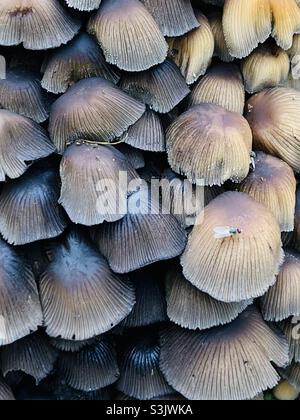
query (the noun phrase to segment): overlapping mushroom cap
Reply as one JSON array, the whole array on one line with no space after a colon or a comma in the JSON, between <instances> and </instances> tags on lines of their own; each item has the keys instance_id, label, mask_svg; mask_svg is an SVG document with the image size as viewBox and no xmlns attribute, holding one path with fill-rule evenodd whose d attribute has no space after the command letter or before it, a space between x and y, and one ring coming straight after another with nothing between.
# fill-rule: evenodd
<instances>
[{"instance_id":1,"label":"overlapping mushroom cap","mask_svg":"<svg viewBox=\"0 0 300 420\"><path fill-rule=\"evenodd\" d=\"M41 301L43 309L46 331L51 337L59 337L70 340L85 340L101 334L109 330L123 320L131 311L135 302L135 297L132 285L111 272L106 261L102 256L78 230L67 234L64 242L51 249L51 261L45 272L41 277L40 285Z\"/></svg>"},{"instance_id":2,"label":"overlapping mushroom cap","mask_svg":"<svg viewBox=\"0 0 300 420\"><path fill-rule=\"evenodd\" d=\"M147 69L164 61L167 55L168 46L158 26L153 18L142 3L138 0L102 0L101 4L96 15L91 18L88 27L89 32L96 37L103 50L107 62L115 65L123 70L130 71L142 71Z\"/></svg>"},{"instance_id":3,"label":"overlapping mushroom cap","mask_svg":"<svg viewBox=\"0 0 300 420\"><path fill-rule=\"evenodd\" d=\"M90 11L96 9L100 6L101 2L101 0L66 0L67 5L70 7L77 9L81 11Z\"/></svg>"},{"instance_id":4,"label":"overlapping mushroom cap","mask_svg":"<svg viewBox=\"0 0 300 420\"><path fill-rule=\"evenodd\" d=\"M247 112L246 117L249 123L253 133L253 141L256 148L276 156L288 163L296 172L300 171L300 131L298 114L300 110L300 92L296 90L281 87L265 90L251 97L247 104Z\"/></svg>"},{"instance_id":5,"label":"overlapping mushroom cap","mask_svg":"<svg viewBox=\"0 0 300 420\"><path fill-rule=\"evenodd\" d=\"M40 50L58 47L62 44L64 44L71 40L80 28L80 22L68 13L58 0L2 0L0 12L0 45L8 46L22 44L25 48L33 50Z\"/></svg>"},{"instance_id":6,"label":"overlapping mushroom cap","mask_svg":"<svg viewBox=\"0 0 300 420\"><path fill-rule=\"evenodd\" d=\"M239 182L245 178L249 172L250 158L250 154L252 146L252 136L250 128L247 122L240 114L228 111L221 107L211 104L201 104L191 108L186 112L179 116L167 130L167 143L168 157L171 168L176 172L186 176L190 181L199 185L220 185L229 179L235 182Z\"/></svg>"},{"instance_id":7,"label":"overlapping mushroom cap","mask_svg":"<svg viewBox=\"0 0 300 420\"><path fill-rule=\"evenodd\" d=\"M96 142L109 142L120 136L144 114L145 110L145 106L122 91L111 82L101 78L90 78L79 81L73 86L53 104L50 116L49 129L50 135L59 152L62 153L68 144L80 139L84 139Z\"/></svg>"},{"instance_id":8,"label":"overlapping mushroom cap","mask_svg":"<svg viewBox=\"0 0 300 420\"><path fill-rule=\"evenodd\" d=\"M232 192L226 192L215 199L205 208L201 218L201 222L195 226L189 238L188 244L181 260L184 275L194 286L218 300L225 302L237 302L261 296L275 283L277 274L283 259L283 252L281 248L281 238L279 225L271 212L264 206L258 203L244 193Z\"/></svg>"},{"instance_id":9,"label":"overlapping mushroom cap","mask_svg":"<svg viewBox=\"0 0 300 420\"><path fill-rule=\"evenodd\" d=\"M262 152L258 152L254 159L254 166L252 170L239 187L239 191L247 193L256 200L269 208L277 219L282 231L293 231L294 227L294 218L296 199L296 180L292 169L283 161L275 157L266 154Z\"/></svg>"},{"instance_id":10,"label":"overlapping mushroom cap","mask_svg":"<svg viewBox=\"0 0 300 420\"><path fill-rule=\"evenodd\" d=\"M280 378L271 362L284 367L288 362L288 343L282 334L269 328L255 308L251 307L240 315L238 319L223 327L217 327L207 331L199 332L185 330L178 327L169 327L161 333L161 347L160 366L169 384L175 389L189 399L194 400L240 400L253 398L263 391L276 385Z\"/></svg>"}]
</instances>

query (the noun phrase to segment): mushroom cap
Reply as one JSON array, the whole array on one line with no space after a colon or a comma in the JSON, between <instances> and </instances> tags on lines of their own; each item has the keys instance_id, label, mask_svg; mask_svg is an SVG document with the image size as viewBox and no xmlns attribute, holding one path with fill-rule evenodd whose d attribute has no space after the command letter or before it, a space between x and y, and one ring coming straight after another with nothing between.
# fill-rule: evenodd
<instances>
[{"instance_id":1,"label":"mushroom cap","mask_svg":"<svg viewBox=\"0 0 300 420\"><path fill-rule=\"evenodd\" d=\"M295 361L296 363L300 363L300 339L299 341L300 331L299 318L295 317L294 317L287 319L279 323L279 327L284 333L287 338L289 343L290 355L290 359L291 361Z\"/></svg>"},{"instance_id":2,"label":"mushroom cap","mask_svg":"<svg viewBox=\"0 0 300 420\"><path fill-rule=\"evenodd\" d=\"M83 348L96 342L97 341L97 337L92 338L87 340L78 341L72 340L67 340L60 338L52 338L54 337L50 338L50 342L53 347L60 351L66 352L70 352L74 353L79 351L83 349Z\"/></svg>"},{"instance_id":3,"label":"mushroom cap","mask_svg":"<svg viewBox=\"0 0 300 420\"><path fill-rule=\"evenodd\" d=\"M300 92L296 90L282 87L265 90L251 97L247 103L247 112L246 117L252 130L254 146L259 149L276 156L288 163L296 172L300 172L300 122L298 117L300 110Z\"/></svg>"},{"instance_id":4,"label":"mushroom cap","mask_svg":"<svg viewBox=\"0 0 300 420\"><path fill-rule=\"evenodd\" d=\"M143 72L137 73L127 73L122 76L120 85L122 89L137 99L143 102L150 107L150 109L163 114L170 112L176 106L188 95L190 91L177 66L170 60L166 60L161 64Z\"/></svg>"},{"instance_id":5,"label":"mushroom cap","mask_svg":"<svg viewBox=\"0 0 300 420\"><path fill-rule=\"evenodd\" d=\"M123 154L134 169L138 170L144 168L146 163L145 164L145 159L143 151L122 142L122 143L118 144L115 146L117 150Z\"/></svg>"},{"instance_id":6,"label":"mushroom cap","mask_svg":"<svg viewBox=\"0 0 300 420\"><path fill-rule=\"evenodd\" d=\"M0 401L14 401L15 399L14 395L13 395L12 391L8 385L0 378Z\"/></svg>"},{"instance_id":7,"label":"mushroom cap","mask_svg":"<svg viewBox=\"0 0 300 420\"><path fill-rule=\"evenodd\" d=\"M245 94L242 76L238 67L233 64L222 63L212 66L201 80L196 84L194 86L188 100L188 106L190 107L204 103L209 103L218 105L230 111L243 114L245 103Z\"/></svg>"},{"instance_id":8,"label":"mushroom cap","mask_svg":"<svg viewBox=\"0 0 300 420\"><path fill-rule=\"evenodd\" d=\"M42 88L39 75L29 71L17 69L6 70L6 77L0 80L0 107L32 119L39 123L46 121L48 119L50 108L50 103Z\"/></svg>"},{"instance_id":9,"label":"mushroom cap","mask_svg":"<svg viewBox=\"0 0 300 420\"><path fill-rule=\"evenodd\" d=\"M261 45L257 48L247 57L242 61L241 68L245 83L245 88L248 93L254 93L262 90L266 88L271 88L282 84L288 77L290 66L289 56L286 51L275 45L268 43Z\"/></svg>"},{"instance_id":10,"label":"mushroom cap","mask_svg":"<svg viewBox=\"0 0 300 420\"><path fill-rule=\"evenodd\" d=\"M110 142L121 135L142 116L145 111L145 106L122 91L112 83L102 78L88 78L78 82L73 86L53 104L51 111L49 123L49 129L50 135L59 152L62 153L65 149L67 144L83 139L98 142Z\"/></svg>"},{"instance_id":11,"label":"mushroom cap","mask_svg":"<svg viewBox=\"0 0 300 420\"><path fill-rule=\"evenodd\" d=\"M266 207L255 201L246 194L237 192L227 192L217 197L204 209L204 213L199 216L201 222L195 226L189 238L188 244L181 260L184 275L194 286L218 300L224 302L238 302L262 296L276 281L276 275L283 260L283 252L281 246L281 236L279 226L274 216ZM220 238L218 234L220 228L221 232ZM232 228L234 233L229 233Z\"/></svg>"},{"instance_id":12,"label":"mushroom cap","mask_svg":"<svg viewBox=\"0 0 300 420\"><path fill-rule=\"evenodd\" d=\"M124 155L112 146L105 146L84 144L78 145L73 143L65 152L61 161L60 172L62 184L61 193L59 202L65 209L71 220L75 223L90 226L99 224L105 221L113 222L122 218L126 212L126 206L127 196L131 193L128 189L128 183L136 181L138 184L139 177L138 173L132 167ZM128 182L124 185L120 180L122 174L126 174Z\"/></svg>"},{"instance_id":13,"label":"mushroom cap","mask_svg":"<svg viewBox=\"0 0 300 420\"><path fill-rule=\"evenodd\" d=\"M226 42L230 55L237 58L242 58L247 56L257 47L259 43L263 43L270 35L272 30L272 16L270 4L270 0L259 0L243 1L241 4L240 0L226 0L224 7L223 18L223 29Z\"/></svg>"},{"instance_id":14,"label":"mushroom cap","mask_svg":"<svg viewBox=\"0 0 300 420\"><path fill-rule=\"evenodd\" d=\"M182 253L186 244L186 235L184 230L175 217L169 213L165 214L160 208L158 203L154 197L149 197L148 187L143 187L138 191L130 196L128 202L128 212L124 218L114 223L105 223L94 229L93 233L97 244L101 252L107 259L112 270L117 273L128 273L149 265L158 261L166 260L174 258Z\"/></svg>"},{"instance_id":15,"label":"mushroom cap","mask_svg":"<svg viewBox=\"0 0 300 420\"><path fill-rule=\"evenodd\" d=\"M255 167L242 182L238 189L242 192L247 193L257 201L264 205L273 213L277 220L282 231L293 231L294 227L294 217L296 201L296 181L293 170L283 161L277 158L259 151L254 159Z\"/></svg>"},{"instance_id":16,"label":"mushroom cap","mask_svg":"<svg viewBox=\"0 0 300 420\"><path fill-rule=\"evenodd\" d=\"M51 249L52 255L52 260L45 272L41 277L40 286L40 292L47 335L65 339L82 341L104 333L123 320L131 311L135 302L135 295L132 285L111 272L106 261L99 253L79 231L71 231L66 237L64 242Z\"/></svg>"},{"instance_id":17,"label":"mushroom cap","mask_svg":"<svg viewBox=\"0 0 300 420\"><path fill-rule=\"evenodd\" d=\"M127 328L132 328L146 326L164 321L168 321L166 310L166 302L163 285L160 279L153 275L152 266L151 268L133 273L130 277L135 289L136 303L131 312L120 325Z\"/></svg>"},{"instance_id":18,"label":"mushroom cap","mask_svg":"<svg viewBox=\"0 0 300 420\"><path fill-rule=\"evenodd\" d=\"M169 37L175 37L183 35L195 28L200 27L196 17L190 0L142 0L145 6L153 16L159 27L163 35Z\"/></svg>"},{"instance_id":19,"label":"mushroom cap","mask_svg":"<svg viewBox=\"0 0 300 420\"><path fill-rule=\"evenodd\" d=\"M77 9L81 11L91 11L99 8L100 4L101 4L101 0L66 0L66 2L69 7Z\"/></svg>"},{"instance_id":20,"label":"mushroom cap","mask_svg":"<svg viewBox=\"0 0 300 420\"><path fill-rule=\"evenodd\" d=\"M235 182L239 182L245 178L249 172L250 158L250 154L252 146L252 136L250 128L246 120L240 114L228 111L221 107L211 104L201 104L193 107L178 117L167 130L167 144L168 158L171 168L176 172L185 176L193 183L200 185L220 185L229 179Z\"/></svg>"},{"instance_id":21,"label":"mushroom cap","mask_svg":"<svg viewBox=\"0 0 300 420\"><path fill-rule=\"evenodd\" d=\"M146 111L141 118L124 133L121 139L126 143L136 148L147 151L156 152L165 152L166 148L164 127L160 118L158 114L153 111L147 108Z\"/></svg>"},{"instance_id":22,"label":"mushroom cap","mask_svg":"<svg viewBox=\"0 0 300 420\"><path fill-rule=\"evenodd\" d=\"M90 20L88 26L88 31L96 37L103 50L107 62L115 65L123 70L136 72L146 70L153 66L163 62L167 55L168 46L157 24L151 15L142 3L138 0L102 0L100 7L95 15Z\"/></svg>"},{"instance_id":23,"label":"mushroom cap","mask_svg":"<svg viewBox=\"0 0 300 420\"><path fill-rule=\"evenodd\" d=\"M0 256L1 260L0 275L0 346L10 344L26 336L32 331L36 331L43 322L43 317L37 287L33 273L28 263L16 249L8 245L4 240L0 239Z\"/></svg>"},{"instance_id":24,"label":"mushroom cap","mask_svg":"<svg viewBox=\"0 0 300 420\"><path fill-rule=\"evenodd\" d=\"M300 31L300 10L295 0L269 0L272 12L273 18L273 24L272 37L274 37L278 45L285 50L291 49L294 34L299 33Z\"/></svg>"},{"instance_id":25,"label":"mushroom cap","mask_svg":"<svg viewBox=\"0 0 300 420\"><path fill-rule=\"evenodd\" d=\"M160 366L169 384L189 400L240 400L253 398L265 389L274 387L279 382L279 376L271 363L272 362L279 366L285 366L288 362L288 345L283 335L270 329L264 322L260 314L254 307L250 307L234 321L226 326L214 328L206 331L200 332L185 330L175 326L164 330L161 335L161 345Z\"/></svg>"},{"instance_id":26,"label":"mushroom cap","mask_svg":"<svg viewBox=\"0 0 300 420\"><path fill-rule=\"evenodd\" d=\"M58 0L26 0L25 2L21 0L2 0L0 14L0 45L8 46L17 45L23 43L24 48L32 50L40 50L59 47L61 44L65 44L73 38L80 28L80 22L69 14Z\"/></svg>"},{"instance_id":27,"label":"mushroom cap","mask_svg":"<svg viewBox=\"0 0 300 420\"><path fill-rule=\"evenodd\" d=\"M114 83L118 82L120 77L115 69L107 64L102 51L100 47L93 38L86 33L81 33L65 46L53 51L46 59L43 67L44 73L43 78L41 83L43 88L55 94L66 92L68 88L78 81L82 79L93 77L102 77Z\"/></svg>"},{"instance_id":28,"label":"mushroom cap","mask_svg":"<svg viewBox=\"0 0 300 420\"><path fill-rule=\"evenodd\" d=\"M58 363L59 375L69 386L77 390L80 390L88 392L92 391L96 391L109 385L117 381L119 374L119 369L117 363L116 356L113 344L110 340L105 337L101 337L95 344L84 347L81 351L74 353L61 353Z\"/></svg>"},{"instance_id":29,"label":"mushroom cap","mask_svg":"<svg viewBox=\"0 0 300 420\"><path fill-rule=\"evenodd\" d=\"M37 385L51 373L54 367L54 365L57 359L58 353L50 344L48 338L44 335L38 332L30 335L9 345L2 348L1 355L1 368L4 376L11 372L17 371L21 371L28 375L32 376L35 380Z\"/></svg>"},{"instance_id":30,"label":"mushroom cap","mask_svg":"<svg viewBox=\"0 0 300 420\"><path fill-rule=\"evenodd\" d=\"M263 316L268 321L276 321L276 322L284 320L292 316L300 316L300 255L286 250L285 255L285 259L280 269L275 285L271 287L263 298L261 303Z\"/></svg>"},{"instance_id":31,"label":"mushroom cap","mask_svg":"<svg viewBox=\"0 0 300 420\"><path fill-rule=\"evenodd\" d=\"M60 235L66 227L65 220L62 210L58 205L59 191L59 177L57 172L53 169L35 165L30 168L23 176L4 185L0 199L0 231L6 241L14 245L23 245L40 240L53 238Z\"/></svg>"},{"instance_id":32,"label":"mushroom cap","mask_svg":"<svg viewBox=\"0 0 300 420\"><path fill-rule=\"evenodd\" d=\"M198 329L202 330L229 323L238 317L253 301L251 300L238 303L226 303L217 301L199 290L188 282L184 277L179 269L169 271L167 275L166 283L167 312L171 321L184 328L194 330Z\"/></svg>"},{"instance_id":33,"label":"mushroom cap","mask_svg":"<svg viewBox=\"0 0 300 420\"><path fill-rule=\"evenodd\" d=\"M224 62L230 62L235 59L230 54L226 42L224 34L222 20L222 11L213 10L213 13L209 14L208 17L211 29L214 36L214 55L220 58Z\"/></svg>"},{"instance_id":34,"label":"mushroom cap","mask_svg":"<svg viewBox=\"0 0 300 420\"><path fill-rule=\"evenodd\" d=\"M139 338L132 343L126 350L123 356L120 368L120 377L116 385L116 388L127 395L142 400L148 400L155 397L172 393L172 389L167 383L159 367L159 361L160 349L159 345L153 337L148 336Z\"/></svg>"},{"instance_id":35,"label":"mushroom cap","mask_svg":"<svg viewBox=\"0 0 300 420\"><path fill-rule=\"evenodd\" d=\"M194 10L199 24L197 28L178 38L171 38L168 40L169 48L169 55L180 69L182 74L189 85L194 83L198 78L204 74L211 62L214 51L214 36L208 20L199 10Z\"/></svg>"},{"instance_id":36,"label":"mushroom cap","mask_svg":"<svg viewBox=\"0 0 300 420\"><path fill-rule=\"evenodd\" d=\"M55 147L48 138L46 132L36 123L30 119L9 111L0 109L0 116L0 181L4 182L7 176L12 179L18 178L27 170L29 162L48 156L55 152Z\"/></svg>"},{"instance_id":37,"label":"mushroom cap","mask_svg":"<svg viewBox=\"0 0 300 420\"><path fill-rule=\"evenodd\" d=\"M283 380L277 385L273 391L273 393L274 397L278 400L285 401L292 401L296 400L299 396L299 390L298 390L287 381Z\"/></svg>"}]
</instances>

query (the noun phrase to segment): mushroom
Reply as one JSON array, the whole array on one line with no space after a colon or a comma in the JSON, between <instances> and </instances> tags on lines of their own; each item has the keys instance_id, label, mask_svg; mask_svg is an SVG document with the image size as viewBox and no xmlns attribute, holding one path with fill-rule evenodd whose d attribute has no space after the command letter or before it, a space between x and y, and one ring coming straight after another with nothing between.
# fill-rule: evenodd
<instances>
[{"instance_id":1,"label":"mushroom","mask_svg":"<svg viewBox=\"0 0 300 420\"><path fill-rule=\"evenodd\" d=\"M222 64L214 65L208 70L203 78L199 82L195 84L188 99L188 103L189 107L203 103L209 103L218 105L230 111L243 114L245 103L245 94L242 76L240 70L235 64Z\"/></svg>"},{"instance_id":2,"label":"mushroom","mask_svg":"<svg viewBox=\"0 0 300 420\"><path fill-rule=\"evenodd\" d=\"M65 241L51 248L51 261L45 272L41 277L40 286L40 293L46 331L48 335L65 339L82 341L104 333L124 319L131 311L135 302L134 290L130 283L111 272L106 261L80 231L72 231L66 235Z\"/></svg>"},{"instance_id":3,"label":"mushroom","mask_svg":"<svg viewBox=\"0 0 300 420\"><path fill-rule=\"evenodd\" d=\"M15 398L10 387L8 386L2 378L0 378L0 401L14 401L15 399Z\"/></svg>"},{"instance_id":4,"label":"mushroom","mask_svg":"<svg viewBox=\"0 0 300 420\"><path fill-rule=\"evenodd\" d=\"M290 165L296 172L300 172L300 128L298 116L300 109L300 92L296 90L282 87L278 87L265 90L251 97L247 103L247 110L246 117L249 123L253 133L253 137L254 147L280 158Z\"/></svg>"},{"instance_id":5,"label":"mushroom","mask_svg":"<svg viewBox=\"0 0 300 420\"><path fill-rule=\"evenodd\" d=\"M280 228L273 214L263 205L257 202L246 194L237 192L226 192L213 200L203 211L200 224L196 224L189 238L188 244L181 260L184 277L196 287L216 299L223 302L238 302L262 296L276 281L276 275L283 260L283 252L281 246Z\"/></svg>"},{"instance_id":6,"label":"mushroom","mask_svg":"<svg viewBox=\"0 0 300 420\"><path fill-rule=\"evenodd\" d=\"M194 83L201 76L205 73L211 61L214 51L214 36L208 20L198 9L195 13L199 23L199 27L179 38L171 38L168 40L169 48L169 55L174 61L180 69L182 74L189 85Z\"/></svg>"},{"instance_id":7,"label":"mushroom","mask_svg":"<svg viewBox=\"0 0 300 420\"><path fill-rule=\"evenodd\" d=\"M121 138L124 142L136 148L147 151L156 152L165 152L166 148L165 139L165 135L163 125L159 115L150 109L146 109L146 111L143 115L135 124L130 127L127 132L123 134Z\"/></svg>"},{"instance_id":8,"label":"mushroom","mask_svg":"<svg viewBox=\"0 0 300 420\"><path fill-rule=\"evenodd\" d=\"M139 176L127 160L123 154L111 146L106 146L83 144L82 145L72 144L65 152L62 159L60 169L60 173L62 184L61 193L59 202L65 209L71 220L75 223L90 226L99 224L105 221L113 222L123 218L126 212L127 197L130 193L129 189L130 183L135 182L136 186L139 184ZM122 182L122 175L127 179Z\"/></svg>"},{"instance_id":9,"label":"mushroom","mask_svg":"<svg viewBox=\"0 0 300 420\"><path fill-rule=\"evenodd\" d=\"M15 69L6 70L6 76L2 79L0 79L0 107L17 113L26 117L28 117L39 123L46 121L48 119L50 106L49 101L41 86L39 75L25 70Z\"/></svg>"},{"instance_id":10,"label":"mushroom","mask_svg":"<svg viewBox=\"0 0 300 420\"><path fill-rule=\"evenodd\" d=\"M199 27L199 23L196 17L190 0L142 0L145 6L152 15L157 23L163 35L169 37L177 37L183 35L192 30Z\"/></svg>"},{"instance_id":11,"label":"mushroom","mask_svg":"<svg viewBox=\"0 0 300 420\"><path fill-rule=\"evenodd\" d=\"M1 355L1 368L5 377L9 373L19 371L31 376L35 379L37 385L51 373L57 359L58 353L50 344L46 336L39 332L30 335L9 345L2 348Z\"/></svg>"},{"instance_id":12,"label":"mushroom","mask_svg":"<svg viewBox=\"0 0 300 420\"><path fill-rule=\"evenodd\" d=\"M120 377L116 385L117 389L127 395L142 400L148 400L155 397L169 394L173 391L164 378L159 366L160 347L155 337L152 337L151 334L144 334L127 347L123 355L120 370Z\"/></svg>"},{"instance_id":13,"label":"mushroom","mask_svg":"<svg viewBox=\"0 0 300 420\"><path fill-rule=\"evenodd\" d=\"M247 307L253 303L252 300L235 303L226 303L217 301L199 290L187 281L182 274L181 270L176 268L168 272L166 280L166 286L167 308L168 315L171 321L184 328L194 330L198 329L202 330L229 323L238 317Z\"/></svg>"},{"instance_id":14,"label":"mushroom","mask_svg":"<svg viewBox=\"0 0 300 420\"><path fill-rule=\"evenodd\" d=\"M79 341L71 340L67 340L60 338L53 338L53 336L50 340L51 345L56 349L63 352L70 352L74 353L79 351L88 346L95 343L97 341L97 337L92 338L85 340Z\"/></svg>"},{"instance_id":15,"label":"mushroom","mask_svg":"<svg viewBox=\"0 0 300 420\"><path fill-rule=\"evenodd\" d=\"M63 153L68 144L81 139L85 139L94 142L111 142L117 137L121 135L142 116L145 111L145 106L122 91L111 82L101 78L88 78L78 82L73 86L53 104L51 111L49 123L49 129L50 135L59 152Z\"/></svg>"},{"instance_id":16,"label":"mushroom","mask_svg":"<svg viewBox=\"0 0 300 420\"><path fill-rule=\"evenodd\" d=\"M279 327L284 333L287 338L289 343L290 355L290 359L291 361L295 361L296 363L300 363L300 327L299 323L300 319L294 316L290 318L283 321L279 323Z\"/></svg>"},{"instance_id":17,"label":"mushroom","mask_svg":"<svg viewBox=\"0 0 300 420\"><path fill-rule=\"evenodd\" d=\"M242 62L241 68L245 83L245 88L248 93L254 93L262 90L266 88L271 88L283 84L288 78L290 67L289 57L286 51L272 43L265 43L257 48L247 57Z\"/></svg>"},{"instance_id":18,"label":"mushroom","mask_svg":"<svg viewBox=\"0 0 300 420\"><path fill-rule=\"evenodd\" d=\"M58 206L59 190L59 177L57 172L53 169L49 167L43 167L43 164L36 164L29 169L23 176L4 185L0 199L0 231L6 241L14 245L23 245L40 240L53 238L60 235L64 230L66 225L64 215L61 208Z\"/></svg>"},{"instance_id":19,"label":"mushroom","mask_svg":"<svg viewBox=\"0 0 300 420\"><path fill-rule=\"evenodd\" d=\"M161 279L157 279L157 277L153 275L153 267L148 268L150 269L141 270L131 274L130 279L134 285L136 298L136 303L131 312L120 325L127 328L133 328L145 326L161 322L167 321L168 319L166 311L166 303L164 291Z\"/></svg>"},{"instance_id":20,"label":"mushroom","mask_svg":"<svg viewBox=\"0 0 300 420\"><path fill-rule=\"evenodd\" d=\"M222 18L222 12L215 10L208 15L209 22L214 38L214 55L220 58L224 62L230 62L234 60L234 57L231 56L227 47L223 29Z\"/></svg>"},{"instance_id":21,"label":"mushroom","mask_svg":"<svg viewBox=\"0 0 300 420\"><path fill-rule=\"evenodd\" d=\"M139 170L143 169L145 166L145 159L143 151L129 145L125 143L121 142L120 144L115 144L115 148L125 156L129 163L134 169Z\"/></svg>"},{"instance_id":22,"label":"mushroom","mask_svg":"<svg viewBox=\"0 0 300 420\"><path fill-rule=\"evenodd\" d=\"M121 69L126 71L139 72L150 68L164 61L167 55L168 46L154 19L142 3L138 0L102 0L101 4L96 14L90 18L87 31L96 37L103 50L107 62L115 65Z\"/></svg>"},{"instance_id":23,"label":"mushroom","mask_svg":"<svg viewBox=\"0 0 300 420\"><path fill-rule=\"evenodd\" d=\"M285 337L278 332L269 328L264 322L260 314L254 307L250 307L234 321L226 326L214 328L206 331L200 332L185 330L175 326L167 328L161 333L161 344L160 367L168 382L173 388L187 398L193 400L241 400L254 398L261 392L276 385L280 379L271 362L279 366L285 366L288 362L288 347Z\"/></svg>"},{"instance_id":24,"label":"mushroom","mask_svg":"<svg viewBox=\"0 0 300 420\"><path fill-rule=\"evenodd\" d=\"M252 146L252 134L249 126L247 122L240 114L228 111L221 107L216 105L203 103L191 108L176 119L167 130L167 147L169 164L174 171L185 176L194 184L210 186L223 184L226 180L230 179L235 182L240 182L246 177L249 171L250 159L250 154Z\"/></svg>"},{"instance_id":25,"label":"mushroom","mask_svg":"<svg viewBox=\"0 0 300 420\"><path fill-rule=\"evenodd\" d=\"M177 66L170 60L166 60L165 62L158 66L151 68L150 70L138 73L126 73L121 79L120 85L122 89L132 96L148 105L154 111L165 114L172 110L188 95L190 91Z\"/></svg>"},{"instance_id":26,"label":"mushroom","mask_svg":"<svg viewBox=\"0 0 300 420\"><path fill-rule=\"evenodd\" d=\"M104 56L100 47L92 37L85 33L81 33L65 46L53 51L46 59L43 66L44 75L41 83L44 89L55 94L66 92L68 88L78 81L82 79L93 77L102 77L114 83L118 82L120 77L117 71L106 63Z\"/></svg>"},{"instance_id":27,"label":"mushroom","mask_svg":"<svg viewBox=\"0 0 300 420\"><path fill-rule=\"evenodd\" d=\"M81 351L74 353L61 353L58 363L58 372L61 379L63 379L66 384L75 389L87 392L96 391L116 382L119 376L119 369L117 363L116 356L113 344L107 337L101 337L95 344L84 347Z\"/></svg>"},{"instance_id":28,"label":"mushroom","mask_svg":"<svg viewBox=\"0 0 300 420\"><path fill-rule=\"evenodd\" d=\"M24 48L32 50L42 50L51 48L55 48L70 41L80 29L80 22L67 12L58 0L26 0L25 2L21 0L2 0L0 14L0 45L9 46L23 44Z\"/></svg>"},{"instance_id":29,"label":"mushroom","mask_svg":"<svg viewBox=\"0 0 300 420\"><path fill-rule=\"evenodd\" d=\"M282 401L292 401L296 400L299 396L299 390L298 390L287 381L283 380L277 385L273 391L273 394L276 399Z\"/></svg>"},{"instance_id":30,"label":"mushroom","mask_svg":"<svg viewBox=\"0 0 300 420\"><path fill-rule=\"evenodd\" d=\"M7 176L12 179L20 177L27 169L30 162L50 155L55 151L55 147L48 138L45 130L36 123L28 118L19 115L10 111L0 109L0 181L4 182Z\"/></svg>"},{"instance_id":31,"label":"mushroom","mask_svg":"<svg viewBox=\"0 0 300 420\"><path fill-rule=\"evenodd\" d=\"M266 154L262 152L257 152L254 158L254 168L242 182L239 187L239 191L246 193L265 206L274 214L280 226L281 230L286 232L293 231L294 227L294 218L296 199L296 180L293 171L288 164L277 158Z\"/></svg>"},{"instance_id":32,"label":"mushroom","mask_svg":"<svg viewBox=\"0 0 300 420\"><path fill-rule=\"evenodd\" d=\"M100 4L101 4L101 0L66 0L66 2L69 7L77 9L81 11L91 11L99 8Z\"/></svg>"},{"instance_id":33,"label":"mushroom","mask_svg":"<svg viewBox=\"0 0 300 420\"><path fill-rule=\"evenodd\" d=\"M112 270L117 273L128 273L159 261L171 259L181 254L185 248L186 242L186 235L184 230L175 217L167 212L162 211L156 198L154 197L149 198L148 186L142 186L139 191L131 195L128 200L128 210L126 216L122 219L114 223L105 223L93 229L93 235L100 251L107 259Z\"/></svg>"},{"instance_id":34,"label":"mushroom","mask_svg":"<svg viewBox=\"0 0 300 420\"><path fill-rule=\"evenodd\" d=\"M263 297L261 302L263 315L265 320L278 322L286 319L292 316L300 316L300 255L294 252L286 251L285 254L285 259L283 264L280 269L275 285L269 289L265 296Z\"/></svg>"},{"instance_id":35,"label":"mushroom","mask_svg":"<svg viewBox=\"0 0 300 420\"><path fill-rule=\"evenodd\" d=\"M29 264L18 250L8 245L4 240L0 239L0 255L1 259L0 278L0 345L7 345L26 336L32 331L36 331L43 322L43 317L37 287L34 276Z\"/></svg>"}]
</instances>

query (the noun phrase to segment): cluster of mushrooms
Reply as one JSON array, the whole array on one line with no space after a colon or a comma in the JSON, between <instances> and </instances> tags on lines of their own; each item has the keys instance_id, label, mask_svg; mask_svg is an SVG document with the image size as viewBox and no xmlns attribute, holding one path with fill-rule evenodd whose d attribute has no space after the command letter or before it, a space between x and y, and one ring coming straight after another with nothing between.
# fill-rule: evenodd
<instances>
[{"instance_id":1,"label":"cluster of mushrooms","mask_svg":"<svg viewBox=\"0 0 300 420\"><path fill-rule=\"evenodd\" d=\"M248 400L268 398L296 400L300 393L300 190L297 186L300 164L300 0L0 0L0 400L27 399L88 400ZM175 181L177 186L189 181L197 201L196 189L204 190L197 214L176 214L176 203L182 196L175 188L165 204L171 211L165 213L141 187L131 191L119 187L118 195L128 203L126 212L113 214L115 195L107 191L107 213L97 209L98 183L105 179L117 180L121 172L126 172L129 181L142 180L149 185L153 179ZM131 212L138 200L143 208L158 208L158 212Z\"/></svg>"}]
</instances>

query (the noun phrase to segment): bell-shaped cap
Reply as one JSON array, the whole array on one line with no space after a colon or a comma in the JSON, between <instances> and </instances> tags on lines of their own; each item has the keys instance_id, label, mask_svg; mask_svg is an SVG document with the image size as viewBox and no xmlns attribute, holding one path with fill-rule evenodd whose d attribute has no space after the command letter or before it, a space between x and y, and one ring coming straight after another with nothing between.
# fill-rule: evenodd
<instances>
[{"instance_id":1,"label":"bell-shaped cap","mask_svg":"<svg viewBox=\"0 0 300 420\"><path fill-rule=\"evenodd\" d=\"M196 224L189 238L187 247L182 257L183 274L194 286L218 300L225 302L238 302L262 296L276 282L276 275L283 260L283 252L281 246L281 234L279 226L274 216L265 206L258 203L246 194L237 192L226 192L215 199L204 209L204 213L199 216L201 222Z\"/></svg>"},{"instance_id":2,"label":"bell-shaped cap","mask_svg":"<svg viewBox=\"0 0 300 420\"><path fill-rule=\"evenodd\" d=\"M62 153L68 144L83 139L95 142L110 142L121 135L142 116L145 111L145 106L122 91L111 82L101 78L88 78L78 82L73 86L53 104L50 115L49 128L50 135L59 152Z\"/></svg>"},{"instance_id":3,"label":"bell-shaped cap","mask_svg":"<svg viewBox=\"0 0 300 420\"><path fill-rule=\"evenodd\" d=\"M287 338L289 343L289 346L290 360L296 362L296 363L300 363L300 330L299 317L294 316L290 318L283 321L279 323L279 327L283 332Z\"/></svg>"},{"instance_id":4,"label":"bell-shaped cap","mask_svg":"<svg viewBox=\"0 0 300 420\"><path fill-rule=\"evenodd\" d=\"M213 10L213 12L208 15L208 17L211 29L214 36L214 56L216 56L224 62L231 62L235 59L230 54L227 46L224 34L222 20L222 11L217 10Z\"/></svg>"}]
</instances>

